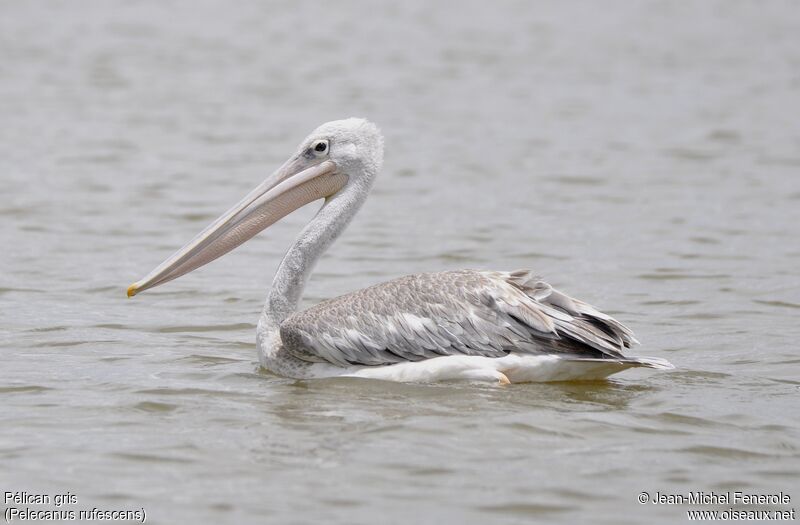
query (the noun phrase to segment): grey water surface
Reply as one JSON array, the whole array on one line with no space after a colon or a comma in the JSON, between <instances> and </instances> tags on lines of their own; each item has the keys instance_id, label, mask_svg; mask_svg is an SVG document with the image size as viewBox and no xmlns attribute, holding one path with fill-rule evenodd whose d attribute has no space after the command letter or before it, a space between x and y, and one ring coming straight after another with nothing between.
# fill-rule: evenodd
<instances>
[{"instance_id":1,"label":"grey water surface","mask_svg":"<svg viewBox=\"0 0 800 525\"><path fill-rule=\"evenodd\" d=\"M76 508L146 509L148 523L683 523L691 506L639 504L639 493L725 492L789 493L796 508L800 497L800 10L793 2L350 2L97 1L0 2L0 407L0 491L76 494ZM386 138L386 165L360 215L321 261L307 288L305 305L404 274L452 268L534 269L559 288L604 309L632 327L643 344L635 353L668 358L675 371L630 370L605 382L492 386L394 384L361 380L292 381L258 370L254 341L255 323L279 259L319 204L311 204L224 258L190 275L129 300L124 291L262 180L321 122L352 116L368 117L382 127Z\"/></svg>"}]
</instances>

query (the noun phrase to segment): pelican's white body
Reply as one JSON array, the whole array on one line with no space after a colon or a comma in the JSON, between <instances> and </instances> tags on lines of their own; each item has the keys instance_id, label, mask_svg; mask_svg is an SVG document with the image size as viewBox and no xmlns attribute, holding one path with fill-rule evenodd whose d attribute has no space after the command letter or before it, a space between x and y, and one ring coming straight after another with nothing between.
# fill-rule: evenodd
<instances>
[{"instance_id":1,"label":"pelican's white body","mask_svg":"<svg viewBox=\"0 0 800 525\"><path fill-rule=\"evenodd\" d=\"M382 366L358 366L342 367L320 362L314 363L302 362L285 352L277 329L271 328L263 316L257 330L257 342L259 362L262 367L279 375L299 379L314 379L338 377L353 377L401 382L431 383L449 381L487 382L497 384L532 382L583 381L600 380L626 369L644 364L652 368L669 369L674 367L667 361L656 357L640 358L640 363L623 363L612 361L573 360L556 355L531 355L512 353L504 357L462 356L458 355L437 357L421 361L399 363Z\"/></svg>"}]
</instances>

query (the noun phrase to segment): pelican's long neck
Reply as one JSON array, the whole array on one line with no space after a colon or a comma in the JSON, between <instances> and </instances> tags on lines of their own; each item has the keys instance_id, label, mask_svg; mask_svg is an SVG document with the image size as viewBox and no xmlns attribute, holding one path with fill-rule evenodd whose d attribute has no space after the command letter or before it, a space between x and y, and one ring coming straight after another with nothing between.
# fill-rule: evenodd
<instances>
[{"instance_id":1,"label":"pelican's long neck","mask_svg":"<svg viewBox=\"0 0 800 525\"><path fill-rule=\"evenodd\" d=\"M273 280L260 321L265 324L265 328L275 328L292 313L296 311L307 281L318 259L344 230L362 205L369 191L369 186L353 181L331 198L326 199L325 203L315 216L304 228L284 257ZM361 180L370 180L372 177L365 177Z\"/></svg>"}]
</instances>

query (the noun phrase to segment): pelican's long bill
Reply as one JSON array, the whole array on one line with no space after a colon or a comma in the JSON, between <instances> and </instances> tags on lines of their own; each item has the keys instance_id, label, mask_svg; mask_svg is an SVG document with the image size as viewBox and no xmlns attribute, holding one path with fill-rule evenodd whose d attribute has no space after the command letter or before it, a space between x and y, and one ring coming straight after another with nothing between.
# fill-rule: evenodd
<instances>
[{"instance_id":1,"label":"pelican's long bill","mask_svg":"<svg viewBox=\"0 0 800 525\"><path fill-rule=\"evenodd\" d=\"M309 167L304 157L300 156L289 161L237 204L216 220L186 245L162 263L144 278L130 286L127 291L128 297L186 274L210 262L232 250L293 211L313 201L333 195L345 185L348 176L338 173L336 165L330 159Z\"/></svg>"}]
</instances>

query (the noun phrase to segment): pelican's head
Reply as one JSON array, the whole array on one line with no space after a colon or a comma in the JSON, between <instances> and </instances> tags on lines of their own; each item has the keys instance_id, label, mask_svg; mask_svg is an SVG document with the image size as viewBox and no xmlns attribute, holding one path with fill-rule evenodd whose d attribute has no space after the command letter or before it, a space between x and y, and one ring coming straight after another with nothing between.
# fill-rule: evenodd
<instances>
[{"instance_id":1,"label":"pelican's head","mask_svg":"<svg viewBox=\"0 0 800 525\"><path fill-rule=\"evenodd\" d=\"M165 261L144 278L128 287L128 297L174 279L206 264L232 250L291 212L315 200L331 198L348 186L356 185L368 187L381 167L383 159L383 139L378 127L365 119L352 118L325 123L314 130L300 145L296 153L275 172L237 204L217 219L190 242Z\"/></svg>"},{"instance_id":2,"label":"pelican's head","mask_svg":"<svg viewBox=\"0 0 800 525\"><path fill-rule=\"evenodd\" d=\"M326 123L318 127L303 141L294 157L304 157L310 160L314 158L331 160L337 166L340 172L345 173L352 177L363 176L373 178L381 168L383 160L383 138L377 126L367 120L358 118L350 118Z\"/></svg>"}]
</instances>

